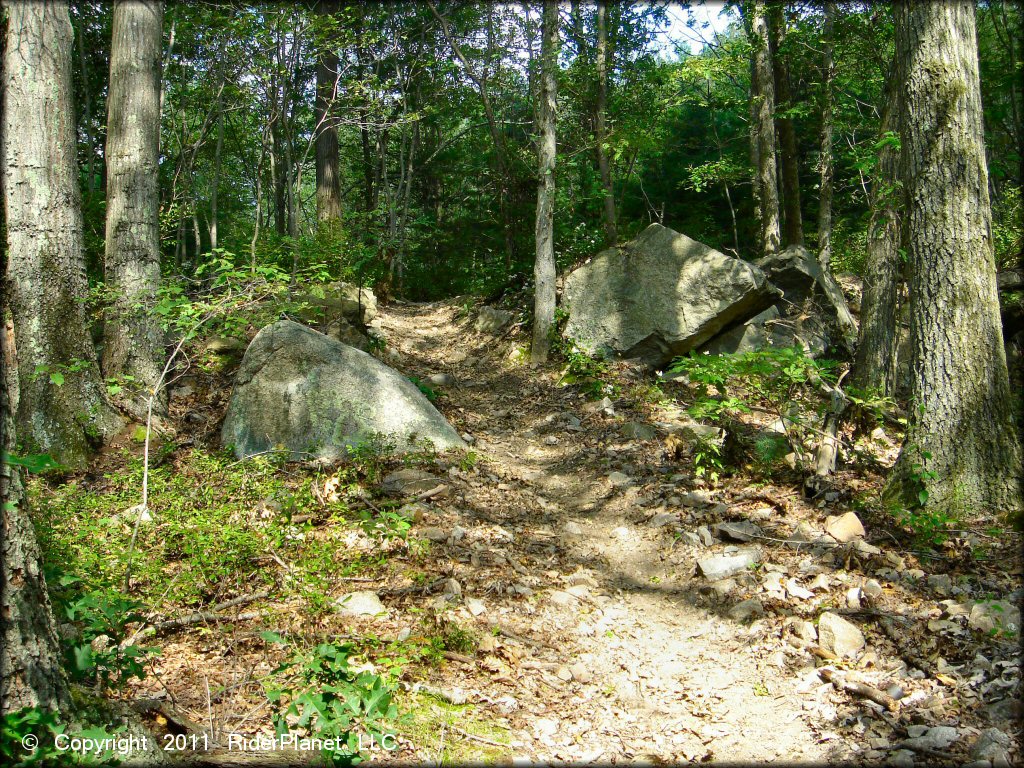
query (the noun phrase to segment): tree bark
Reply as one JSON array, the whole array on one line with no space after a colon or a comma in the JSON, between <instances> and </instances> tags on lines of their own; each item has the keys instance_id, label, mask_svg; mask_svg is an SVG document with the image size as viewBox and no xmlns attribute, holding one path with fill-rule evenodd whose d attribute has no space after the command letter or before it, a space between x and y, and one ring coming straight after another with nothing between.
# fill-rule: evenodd
<instances>
[{"instance_id":1,"label":"tree bark","mask_svg":"<svg viewBox=\"0 0 1024 768\"><path fill-rule=\"evenodd\" d=\"M775 97L771 53L763 0L746 0L745 11L745 20L751 45L751 154L754 167L753 187L759 222L759 252L763 257L777 252L780 246L779 197L776 164L776 149L774 121Z\"/></svg>"},{"instance_id":2,"label":"tree bark","mask_svg":"<svg viewBox=\"0 0 1024 768\"><path fill-rule=\"evenodd\" d=\"M82 225L71 92L72 31L66 2L14 2L6 6L9 17L3 68L3 111L0 149L4 178L11 303L19 362L19 400L17 420L22 439L31 452L46 452L68 466L81 466L100 438L113 434L122 422L106 403L81 301L87 291L82 245Z\"/></svg>"},{"instance_id":3,"label":"tree bark","mask_svg":"<svg viewBox=\"0 0 1024 768\"><path fill-rule=\"evenodd\" d=\"M786 32L783 3L777 2L769 5L768 23L770 36L772 78L775 90L776 115L775 123L778 142L779 164L781 172L783 216L782 243L784 247L804 244L799 177L799 155L794 122L791 117L779 117L777 113L793 107L788 62L782 50Z\"/></svg>"},{"instance_id":4,"label":"tree bark","mask_svg":"<svg viewBox=\"0 0 1024 768\"><path fill-rule=\"evenodd\" d=\"M107 199L105 269L106 285L115 292L114 304L105 322L104 376L130 376L143 391L127 403L134 415L143 416L148 397L162 374L164 335L152 309L160 284L159 190L160 85L163 5L160 0L119 0L114 4L107 128ZM166 397L158 397L158 411L166 410Z\"/></svg>"},{"instance_id":5,"label":"tree bark","mask_svg":"<svg viewBox=\"0 0 1024 768\"><path fill-rule=\"evenodd\" d=\"M832 209L834 160L833 155L833 137L834 103L833 90L834 66L833 53L834 21L836 13L836 6L834 0L827 0L824 7L822 78L821 89L821 140L818 167L819 173L818 258L821 265L827 272L830 268L831 260Z\"/></svg>"},{"instance_id":6,"label":"tree bark","mask_svg":"<svg viewBox=\"0 0 1024 768\"><path fill-rule=\"evenodd\" d=\"M895 6L896 54L903 77L900 90L902 139L901 170L905 199L910 294L911 380L911 410L905 443L885 489L884 498L913 508L918 506L946 513L1003 513L1019 515L1024 509L1021 450L1014 423L998 302L980 94L974 3L962 0L934 2L901 2Z\"/></svg>"},{"instance_id":7,"label":"tree bark","mask_svg":"<svg viewBox=\"0 0 1024 768\"><path fill-rule=\"evenodd\" d=\"M331 42L326 42L318 53L316 75L316 187L317 219L320 224L330 226L340 220L342 213L340 165L337 126L331 114L337 94L337 83L339 58ZM320 0L316 11L322 15L329 15L333 10L335 3L330 0Z\"/></svg>"},{"instance_id":8,"label":"tree bark","mask_svg":"<svg viewBox=\"0 0 1024 768\"><path fill-rule=\"evenodd\" d=\"M616 211L611 169L606 146L607 138L606 121L608 82L608 73L612 56L608 43L608 0L599 0L597 6L597 48L596 57L597 83L597 97L595 111L595 138L598 167L604 192L604 222L605 245L611 247L617 244Z\"/></svg>"},{"instance_id":9,"label":"tree bark","mask_svg":"<svg viewBox=\"0 0 1024 768\"><path fill-rule=\"evenodd\" d=\"M850 382L861 389L874 390L885 397L895 394L897 363L897 294L899 275L900 227L897 194L898 148L895 144L899 105L897 101L900 79L894 64L886 80L881 111L880 146L870 194L870 216L867 235L867 257L865 268L858 343Z\"/></svg>"},{"instance_id":10,"label":"tree bark","mask_svg":"<svg viewBox=\"0 0 1024 768\"><path fill-rule=\"evenodd\" d=\"M66 679L63 674L57 634L42 568L40 552L28 513L19 468L6 461L0 461L0 594L0 716L28 707L36 707L65 713L69 710L70 697ZM12 452L16 443L7 385L7 374L0 371L0 452ZM0 333L0 363L8 358L6 333ZM3 284L0 280L0 318L4 315L6 306ZM6 267L4 255L0 253L0 268Z\"/></svg>"},{"instance_id":11,"label":"tree bark","mask_svg":"<svg viewBox=\"0 0 1024 768\"><path fill-rule=\"evenodd\" d=\"M219 191L221 173L224 133L223 83L217 98L217 135L215 144L213 176L210 195L210 212L209 235L211 252L218 247Z\"/></svg>"},{"instance_id":12,"label":"tree bark","mask_svg":"<svg viewBox=\"0 0 1024 768\"><path fill-rule=\"evenodd\" d=\"M557 0L544 0L543 7L540 85L538 97L538 185L535 232L536 250L534 270L535 283L533 335L530 360L535 363L547 362L556 301L555 286L556 270L553 238L555 193L556 133L558 30L559 17Z\"/></svg>"}]
</instances>

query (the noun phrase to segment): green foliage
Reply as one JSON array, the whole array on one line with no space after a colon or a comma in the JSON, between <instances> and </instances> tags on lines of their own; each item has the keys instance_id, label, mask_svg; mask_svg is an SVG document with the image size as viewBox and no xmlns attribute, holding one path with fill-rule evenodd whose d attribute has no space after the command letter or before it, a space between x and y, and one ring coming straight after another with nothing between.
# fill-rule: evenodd
<instances>
[{"instance_id":1,"label":"green foliage","mask_svg":"<svg viewBox=\"0 0 1024 768\"><path fill-rule=\"evenodd\" d=\"M694 472L696 477L707 477L713 484L717 483L725 468L722 458L722 445L720 441L712 437L701 436L696 439L693 452Z\"/></svg>"},{"instance_id":2,"label":"green foliage","mask_svg":"<svg viewBox=\"0 0 1024 768\"><path fill-rule=\"evenodd\" d=\"M438 392L419 378L415 376L408 376L409 379L431 403L436 403L438 396Z\"/></svg>"},{"instance_id":3,"label":"green foliage","mask_svg":"<svg viewBox=\"0 0 1024 768\"><path fill-rule=\"evenodd\" d=\"M305 737L332 741L333 748L324 750L324 758L332 765L350 765L362 762L365 750L373 743L386 748L395 735L388 724L397 718L398 712L393 700L395 687L377 673L352 667L353 645L322 644L309 651L296 651L289 660L276 669L271 679L288 674L282 682L265 682L268 700L275 706L274 721L278 736L295 733ZM265 632L265 639L276 641L276 636Z\"/></svg>"},{"instance_id":4,"label":"green foliage","mask_svg":"<svg viewBox=\"0 0 1024 768\"><path fill-rule=\"evenodd\" d=\"M34 454L22 456L4 452L0 454L0 463L8 465L20 466L30 473L37 474L52 471L59 471L65 469L62 465L51 457L49 454Z\"/></svg>"},{"instance_id":5,"label":"green foliage","mask_svg":"<svg viewBox=\"0 0 1024 768\"><path fill-rule=\"evenodd\" d=\"M59 724L58 713L37 707L7 712L0 716L0 764L17 768L27 768L31 766L54 766L67 762L64 755L56 750L53 739L65 729Z\"/></svg>"},{"instance_id":6,"label":"green foliage","mask_svg":"<svg viewBox=\"0 0 1024 768\"><path fill-rule=\"evenodd\" d=\"M608 359L602 355L590 355L580 349L574 340L570 339L563 341L559 338L556 347L565 359L566 365L558 381L559 386L576 385L591 400L618 394L615 385L606 380L609 370Z\"/></svg>"}]
</instances>

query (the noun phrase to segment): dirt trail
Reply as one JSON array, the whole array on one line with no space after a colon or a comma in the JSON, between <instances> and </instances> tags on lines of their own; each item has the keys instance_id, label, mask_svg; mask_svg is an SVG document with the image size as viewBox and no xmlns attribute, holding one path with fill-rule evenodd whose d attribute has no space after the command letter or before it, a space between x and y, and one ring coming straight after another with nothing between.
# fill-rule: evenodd
<instances>
[{"instance_id":1,"label":"dirt trail","mask_svg":"<svg viewBox=\"0 0 1024 768\"><path fill-rule=\"evenodd\" d=\"M624 440L618 431L625 413L616 405L617 418L587 408L587 400L557 385L554 368L536 370L508 361L511 338L478 335L454 304L394 304L383 313L382 324L392 349L399 352L393 363L408 374L451 373L455 383L443 389L440 407L459 429L472 435L490 481L465 494L452 520L473 535L482 526L498 526L511 536L507 570L515 601L488 576L475 584L471 564L454 572L467 583L467 596L490 594L500 624L521 639L529 654L530 682L505 685L517 703L505 708L514 728L513 752L517 759L582 762L702 760L760 762L778 759L818 761L849 754L810 710L796 687L808 676L780 648L778 636L763 621L735 622L708 595L706 579L694 575L695 549L681 545L669 529L652 526L651 519L666 493L684 493L690 488L655 456L657 444ZM493 664L494 683L467 672L464 683L498 700L506 668L500 656ZM613 487L608 474L618 471L626 475Z\"/></svg>"}]
</instances>

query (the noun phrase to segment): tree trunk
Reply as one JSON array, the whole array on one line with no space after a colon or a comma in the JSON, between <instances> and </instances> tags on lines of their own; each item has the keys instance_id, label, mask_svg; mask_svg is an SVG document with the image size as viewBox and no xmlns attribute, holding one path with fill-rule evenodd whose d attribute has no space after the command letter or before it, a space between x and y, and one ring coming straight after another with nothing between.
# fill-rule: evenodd
<instances>
[{"instance_id":1,"label":"tree trunk","mask_svg":"<svg viewBox=\"0 0 1024 768\"><path fill-rule=\"evenodd\" d=\"M547 362L556 300L555 284L556 272L553 235L555 194L556 132L558 31L559 17L557 0L543 0L541 67L538 110L539 137L538 146L538 186L535 233L536 238L534 320L531 361L535 363Z\"/></svg>"},{"instance_id":2,"label":"tree trunk","mask_svg":"<svg viewBox=\"0 0 1024 768\"><path fill-rule=\"evenodd\" d=\"M752 46L751 57L751 153L754 166L754 192L759 221L759 254L765 256L778 252L780 243L779 198L776 165L775 132L773 119L775 104L773 73L767 25L763 0L746 0L745 17L748 34Z\"/></svg>"},{"instance_id":3,"label":"tree trunk","mask_svg":"<svg viewBox=\"0 0 1024 768\"><path fill-rule=\"evenodd\" d=\"M0 460L0 597L0 716L28 707L35 707L67 713L70 703L70 695L61 665L61 655L33 525L28 515L19 467ZM0 371L0 452L13 452L16 443L7 385L7 375ZM9 358L6 333L0 333L0 362ZM0 317L4 316L6 307L3 284L0 280ZM0 253L0 271L6 267L4 255Z\"/></svg>"},{"instance_id":4,"label":"tree trunk","mask_svg":"<svg viewBox=\"0 0 1024 768\"><path fill-rule=\"evenodd\" d=\"M119 0L114 5L108 108L106 161L108 170L105 262L105 281L115 293L114 305L106 320L103 368L105 377L130 376L142 391L127 403L135 416L144 415L146 401L160 376L163 365L164 333L151 309L160 285L159 187L160 85L163 5L160 0ZM166 408L166 397L158 398L159 411Z\"/></svg>"},{"instance_id":5,"label":"tree trunk","mask_svg":"<svg viewBox=\"0 0 1024 768\"><path fill-rule=\"evenodd\" d=\"M850 382L861 389L875 390L884 397L895 394L897 334L897 295L899 272L900 228L897 195L898 148L895 144L899 105L897 100L900 79L894 64L886 80L881 111L881 142L870 195L870 216L867 235L867 258L865 266L858 344Z\"/></svg>"},{"instance_id":6,"label":"tree trunk","mask_svg":"<svg viewBox=\"0 0 1024 768\"><path fill-rule=\"evenodd\" d=\"M617 244L616 210L611 170L606 145L607 137L606 122L608 79L608 72L611 67L612 55L608 45L608 0L599 0L597 8L597 44L596 63L598 86L595 113L595 137L598 166L604 193L604 230L606 246L611 247Z\"/></svg>"},{"instance_id":7,"label":"tree trunk","mask_svg":"<svg viewBox=\"0 0 1024 768\"><path fill-rule=\"evenodd\" d=\"M836 9L835 0L827 0L824 7L823 50L821 94L821 138L819 162L819 172L818 257L822 268L829 271L831 262L832 207L833 187L833 93L832 89L834 73L833 48L834 24Z\"/></svg>"},{"instance_id":8,"label":"tree trunk","mask_svg":"<svg viewBox=\"0 0 1024 768\"><path fill-rule=\"evenodd\" d=\"M218 223L219 213L218 208L224 134L223 86L218 94L217 103L217 136L215 144L213 175L210 198L210 214L209 235L211 252L218 247Z\"/></svg>"},{"instance_id":9,"label":"tree trunk","mask_svg":"<svg viewBox=\"0 0 1024 768\"><path fill-rule=\"evenodd\" d=\"M783 222L782 240L784 246L804 244L799 179L799 155L793 118L776 116L775 122L777 135L782 186ZM793 107L788 62L782 50L786 32L783 3L774 3L769 6L768 22L770 37L772 75L776 99L776 109L779 113Z\"/></svg>"},{"instance_id":10,"label":"tree trunk","mask_svg":"<svg viewBox=\"0 0 1024 768\"><path fill-rule=\"evenodd\" d=\"M974 3L958 0L896 4L896 54L903 77L900 90L902 139L901 174L904 187L909 268L912 408L905 441L883 496L910 508L919 506L945 513L1021 513L1024 508L1021 449L1014 425L998 301L980 94Z\"/></svg>"},{"instance_id":11,"label":"tree trunk","mask_svg":"<svg viewBox=\"0 0 1024 768\"><path fill-rule=\"evenodd\" d=\"M337 128L331 114L337 93L337 82L339 58L331 42L318 52L316 75L316 185L317 219L320 224L332 225L340 220L342 213L340 166ZM334 3L330 0L320 0L317 9L319 14L327 15L332 12Z\"/></svg>"},{"instance_id":12,"label":"tree trunk","mask_svg":"<svg viewBox=\"0 0 1024 768\"><path fill-rule=\"evenodd\" d=\"M31 452L46 452L68 466L82 466L98 439L116 432L122 422L106 404L82 303L87 291L82 245L82 226L71 91L72 30L66 2L40 3L17 2L7 5L8 33L4 52L2 130L0 144L4 179L11 302L19 361L19 407L17 419L22 438Z\"/></svg>"}]
</instances>

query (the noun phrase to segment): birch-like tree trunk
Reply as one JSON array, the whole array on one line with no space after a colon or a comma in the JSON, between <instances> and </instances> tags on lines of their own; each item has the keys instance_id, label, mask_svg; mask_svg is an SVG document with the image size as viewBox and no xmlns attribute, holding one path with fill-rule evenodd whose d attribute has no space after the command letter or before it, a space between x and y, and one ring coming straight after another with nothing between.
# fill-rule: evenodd
<instances>
[{"instance_id":1,"label":"birch-like tree trunk","mask_svg":"<svg viewBox=\"0 0 1024 768\"><path fill-rule=\"evenodd\" d=\"M946 513L1021 513L1024 509L1021 448L1014 424L998 301L980 92L974 4L965 0L943 0L934 2L902 2L896 6L896 56L904 76L900 91L902 147L900 173L904 186L910 297L911 377L911 410L905 442L883 495L908 507L920 506Z\"/></svg>"},{"instance_id":2,"label":"birch-like tree trunk","mask_svg":"<svg viewBox=\"0 0 1024 768\"><path fill-rule=\"evenodd\" d=\"M836 13L836 6L834 0L827 0L824 5L823 48L821 95L821 132L820 153L818 163L819 179L818 246L818 258L821 265L825 270L829 270L832 256L831 243L832 219L833 178L834 170L833 147L834 99L833 94L834 63L833 56L834 21Z\"/></svg>"},{"instance_id":3,"label":"birch-like tree trunk","mask_svg":"<svg viewBox=\"0 0 1024 768\"><path fill-rule=\"evenodd\" d=\"M107 127L106 159L108 175L105 258L105 281L115 295L113 307L106 319L103 370L106 377L128 376L144 391L126 403L137 416L145 414L145 403L158 381L163 366L164 334L152 309L160 284L159 181L159 156L163 2L159 0L118 0L114 3ZM162 410L166 405L166 397L159 397L157 405Z\"/></svg>"},{"instance_id":4,"label":"birch-like tree trunk","mask_svg":"<svg viewBox=\"0 0 1024 768\"><path fill-rule=\"evenodd\" d=\"M67 2L13 2L6 5L8 24L3 64L3 101L0 148L7 230L8 276L19 366L19 397L17 419L20 436L30 452L45 452L69 466L81 466L98 441L118 430L122 422L106 403L82 302L87 290L82 243L82 224L71 90L72 31Z\"/></svg>"},{"instance_id":5,"label":"birch-like tree trunk","mask_svg":"<svg viewBox=\"0 0 1024 768\"><path fill-rule=\"evenodd\" d=\"M597 48L596 53L597 87L597 97L595 109L595 138L598 167L604 192L604 223L605 244L608 248L617 244L617 234L616 211L611 170L606 144L607 140L606 118L608 85L608 74L612 57L608 42L608 0L599 0L597 6Z\"/></svg>"},{"instance_id":6,"label":"birch-like tree trunk","mask_svg":"<svg viewBox=\"0 0 1024 768\"><path fill-rule=\"evenodd\" d=\"M759 251L762 256L773 254L779 250L781 236L774 119L775 96L770 46L764 0L746 0L744 16L751 45L751 154L754 167L754 191L759 221Z\"/></svg>"},{"instance_id":7,"label":"birch-like tree trunk","mask_svg":"<svg viewBox=\"0 0 1024 768\"><path fill-rule=\"evenodd\" d=\"M782 226L782 245L787 246L804 244L799 177L799 154L793 117L778 115L793 107L788 62L782 49L786 33L786 25L783 2L770 4L768 20L770 34L771 62L775 92L776 129L778 144L778 153L781 181L783 217Z\"/></svg>"},{"instance_id":8,"label":"birch-like tree trunk","mask_svg":"<svg viewBox=\"0 0 1024 768\"><path fill-rule=\"evenodd\" d=\"M340 220L342 213L340 166L337 127L331 114L337 93L339 58L331 42L324 42L318 52L316 75L316 140L315 153L317 220L322 225L332 225ZM316 10L320 15L329 15L334 9L335 3L331 0L320 0Z\"/></svg>"},{"instance_id":9,"label":"birch-like tree trunk","mask_svg":"<svg viewBox=\"0 0 1024 768\"><path fill-rule=\"evenodd\" d=\"M559 11L557 0L543 0L541 68L538 101L538 185L535 232L536 250L534 270L535 283L533 335L530 360L535 363L546 362L550 345L550 333L553 325L556 296L555 286L556 272L554 248L554 223L556 143L557 68Z\"/></svg>"}]
</instances>

